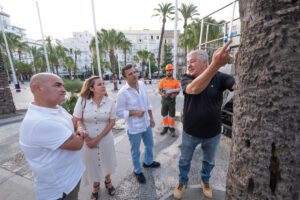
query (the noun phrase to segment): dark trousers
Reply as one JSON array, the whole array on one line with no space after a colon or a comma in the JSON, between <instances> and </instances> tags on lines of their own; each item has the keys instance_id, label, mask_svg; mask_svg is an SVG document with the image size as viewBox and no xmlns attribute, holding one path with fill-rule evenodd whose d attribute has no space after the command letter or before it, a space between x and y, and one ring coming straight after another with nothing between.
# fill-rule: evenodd
<instances>
[{"instance_id":1,"label":"dark trousers","mask_svg":"<svg viewBox=\"0 0 300 200\"><path fill-rule=\"evenodd\" d=\"M80 182L82 181L79 181L78 183L72 191L68 194L63 193L63 197L58 199L59 200L78 200L78 194L80 186Z\"/></svg>"}]
</instances>

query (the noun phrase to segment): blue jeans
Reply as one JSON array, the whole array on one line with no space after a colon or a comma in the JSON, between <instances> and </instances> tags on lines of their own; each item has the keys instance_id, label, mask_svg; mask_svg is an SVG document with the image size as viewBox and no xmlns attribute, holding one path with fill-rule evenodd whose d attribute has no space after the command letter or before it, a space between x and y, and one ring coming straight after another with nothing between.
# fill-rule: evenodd
<instances>
[{"instance_id":1,"label":"blue jeans","mask_svg":"<svg viewBox=\"0 0 300 200\"><path fill-rule=\"evenodd\" d=\"M188 174L189 172L194 151L197 146L197 145L201 143L201 147L203 152L202 164L202 168L200 172L201 177L203 182L205 183L209 183L210 176L211 172L215 165L215 156L221 136L221 133L216 136L211 138L200 138L189 135L183 131L182 137L182 141L181 154L179 162L179 172L180 170L179 178L179 182L185 185L187 185L188 181Z\"/></svg>"},{"instance_id":2,"label":"blue jeans","mask_svg":"<svg viewBox=\"0 0 300 200\"><path fill-rule=\"evenodd\" d=\"M141 139L143 140L144 146L144 163L148 165L152 164L153 160L153 150L152 152L153 146L153 141L152 130L151 126L149 126L146 131L141 133L135 134L130 134L127 132L131 146L131 154L134 167L134 171L137 175L138 174L142 172L140 161L140 147Z\"/></svg>"}]
</instances>

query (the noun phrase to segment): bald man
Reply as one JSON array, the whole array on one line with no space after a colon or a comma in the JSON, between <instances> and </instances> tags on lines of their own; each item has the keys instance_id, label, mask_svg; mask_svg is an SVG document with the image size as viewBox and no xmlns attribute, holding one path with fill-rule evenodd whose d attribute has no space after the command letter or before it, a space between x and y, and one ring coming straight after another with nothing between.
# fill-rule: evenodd
<instances>
[{"instance_id":1,"label":"bald man","mask_svg":"<svg viewBox=\"0 0 300 200\"><path fill-rule=\"evenodd\" d=\"M45 73L35 74L31 79L30 84L31 90L34 96L34 102L30 104L27 112L21 126L19 141L21 148L25 155L27 161L33 172L34 178L36 196L38 200L78 199L78 195L80 180L85 168L81 158L80 150L84 141L85 132L81 131L74 132L74 126L72 120L72 116L63 109L59 104L65 100L66 91L62 79L55 74Z\"/></svg>"}]
</instances>

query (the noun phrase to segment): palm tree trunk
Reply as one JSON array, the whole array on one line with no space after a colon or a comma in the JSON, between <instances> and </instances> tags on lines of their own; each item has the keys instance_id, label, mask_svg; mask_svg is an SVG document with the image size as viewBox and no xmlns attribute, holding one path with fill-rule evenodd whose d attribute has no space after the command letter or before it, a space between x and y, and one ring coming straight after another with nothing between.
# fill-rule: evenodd
<instances>
[{"instance_id":1,"label":"palm tree trunk","mask_svg":"<svg viewBox=\"0 0 300 200\"><path fill-rule=\"evenodd\" d=\"M70 80L72 80L72 76L71 69L68 69L69 77Z\"/></svg>"},{"instance_id":2,"label":"palm tree trunk","mask_svg":"<svg viewBox=\"0 0 300 200\"><path fill-rule=\"evenodd\" d=\"M300 108L299 104L300 84L300 66L300 34L299 30L300 18L300 1L239 0L242 34L242 42L239 52L236 83L237 87L234 103L233 134L230 161L227 177L226 190L226 199L300 199L300 173L299 169L300 163L300 141L299 137L300 123Z\"/></svg>"},{"instance_id":3,"label":"palm tree trunk","mask_svg":"<svg viewBox=\"0 0 300 200\"><path fill-rule=\"evenodd\" d=\"M127 61L126 54L126 50L124 53L124 63L125 65L123 66L126 66L126 59Z\"/></svg>"},{"instance_id":4,"label":"palm tree trunk","mask_svg":"<svg viewBox=\"0 0 300 200\"><path fill-rule=\"evenodd\" d=\"M8 114L17 112L16 111L16 110L13 100L12 94L10 89L9 88L7 89L0 90L0 115ZM8 79L7 75L5 71L1 48L0 49L0 87L7 86L8 86Z\"/></svg>"},{"instance_id":5,"label":"palm tree trunk","mask_svg":"<svg viewBox=\"0 0 300 200\"><path fill-rule=\"evenodd\" d=\"M164 33L166 20L165 18L161 21L163 22L162 27L160 39L159 48L157 60L158 70L158 76L160 76L160 67L161 51L162 45Z\"/></svg>"},{"instance_id":6,"label":"palm tree trunk","mask_svg":"<svg viewBox=\"0 0 300 200\"><path fill-rule=\"evenodd\" d=\"M142 64L142 78L145 78L145 67L146 63L143 59Z\"/></svg>"},{"instance_id":7,"label":"palm tree trunk","mask_svg":"<svg viewBox=\"0 0 300 200\"><path fill-rule=\"evenodd\" d=\"M59 64L55 65L56 70L56 74L59 75L58 69L58 65Z\"/></svg>"},{"instance_id":8,"label":"palm tree trunk","mask_svg":"<svg viewBox=\"0 0 300 200\"><path fill-rule=\"evenodd\" d=\"M113 80L114 86L114 90L118 90L118 86L116 80L115 64L115 60L114 51L112 50L110 50L109 54L111 66L111 70L113 74Z\"/></svg>"}]
</instances>

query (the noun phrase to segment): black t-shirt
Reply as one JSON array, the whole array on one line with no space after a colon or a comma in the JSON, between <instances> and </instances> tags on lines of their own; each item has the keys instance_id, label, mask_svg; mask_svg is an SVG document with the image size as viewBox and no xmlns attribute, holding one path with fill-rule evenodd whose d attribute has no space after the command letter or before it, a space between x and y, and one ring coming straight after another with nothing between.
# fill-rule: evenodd
<instances>
[{"instance_id":1,"label":"black t-shirt","mask_svg":"<svg viewBox=\"0 0 300 200\"><path fill-rule=\"evenodd\" d=\"M223 91L227 89L232 90L232 86L234 85L234 79L232 76L219 72L217 72L208 85L200 94L194 95L189 94L185 93L187 85L191 83L194 79L196 78L186 74L183 75L181 83L184 96L184 115L183 130L188 134L201 138L209 138L213 137L217 135L221 132L221 108L223 100Z\"/></svg>"}]
</instances>

